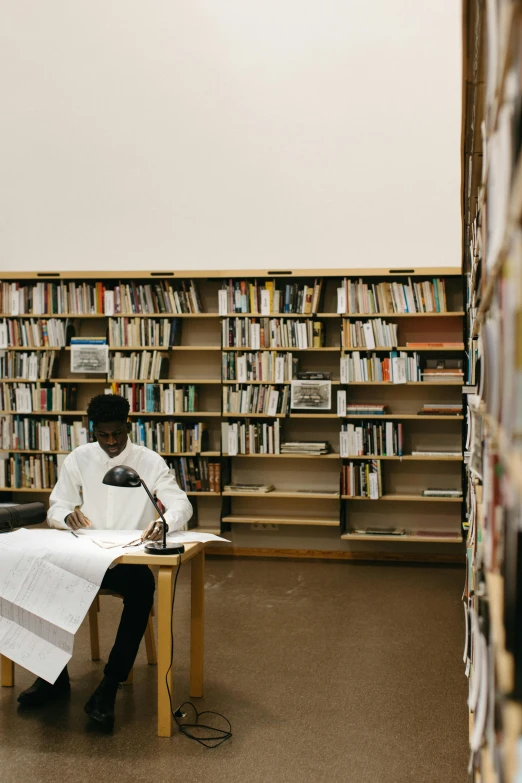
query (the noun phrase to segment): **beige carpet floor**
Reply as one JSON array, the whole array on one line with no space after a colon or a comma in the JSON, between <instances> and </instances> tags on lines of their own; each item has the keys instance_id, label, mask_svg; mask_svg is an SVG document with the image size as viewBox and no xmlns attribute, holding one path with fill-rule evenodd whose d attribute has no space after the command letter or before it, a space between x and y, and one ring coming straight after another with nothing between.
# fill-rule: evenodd
<instances>
[{"instance_id":1,"label":"beige carpet floor","mask_svg":"<svg viewBox=\"0 0 522 783\"><path fill-rule=\"evenodd\" d=\"M115 734L103 737L87 728L82 706L100 679L103 663L91 663L87 624L80 629L70 670L73 689L69 700L30 712L18 711L15 696L35 678L18 668L16 688L0 691L0 780L4 783L90 782L147 783L154 781L240 783L466 783L467 737L466 681L462 665L463 613L460 599L464 574L462 568L259 560L213 559L206 561L206 694L200 705L225 713L232 723L234 738L219 749L207 750L177 733L172 739L159 739L155 732L155 669L146 665L144 650L140 650L132 686L126 686L118 695ZM188 698L188 648L189 588L188 573L181 572L176 603L176 704ZM117 599L102 598L102 655L109 651L121 607Z\"/></svg>"}]
</instances>

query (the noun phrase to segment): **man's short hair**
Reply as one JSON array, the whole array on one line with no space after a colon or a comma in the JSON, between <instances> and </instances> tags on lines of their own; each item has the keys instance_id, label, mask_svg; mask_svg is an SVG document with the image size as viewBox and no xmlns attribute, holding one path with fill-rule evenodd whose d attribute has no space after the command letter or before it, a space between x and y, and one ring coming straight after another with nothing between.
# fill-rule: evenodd
<instances>
[{"instance_id":1,"label":"man's short hair","mask_svg":"<svg viewBox=\"0 0 522 783\"><path fill-rule=\"evenodd\" d=\"M122 421L126 422L129 414L130 406L128 400L119 395L113 394L99 394L91 399L88 406L87 411L88 418L95 425L103 422Z\"/></svg>"}]
</instances>

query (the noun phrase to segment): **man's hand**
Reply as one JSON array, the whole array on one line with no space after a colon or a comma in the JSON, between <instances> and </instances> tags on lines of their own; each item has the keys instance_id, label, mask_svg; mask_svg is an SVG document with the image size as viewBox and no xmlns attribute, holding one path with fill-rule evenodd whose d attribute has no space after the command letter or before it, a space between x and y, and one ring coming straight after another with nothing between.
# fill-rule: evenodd
<instances>
[{"instance_id":1,"label":"man's hand","mask_svg":"<svg viewBox=\"0 0 522 783\"><path fill-rule=\"evenodd\" d=\"M148 540L157 541L162 539L163 533L163 523L161 519L151 522L143 532L142 535L142 541ZM168 531L168 524L167 526L167 533Z\"/></svg>"},{"instance_id":2,"label":"man's hand","mask_svg":"<svg viewBox=\"0 0 522 783\"><path fill-rule=\"evenodd\" d=\"M90 527L91 523L87 517L86 518L80 510L76 510L71 513L65 518L65 522L67 526L73 530L76 530L82 528Z\"/></svg>"}]
</instances>

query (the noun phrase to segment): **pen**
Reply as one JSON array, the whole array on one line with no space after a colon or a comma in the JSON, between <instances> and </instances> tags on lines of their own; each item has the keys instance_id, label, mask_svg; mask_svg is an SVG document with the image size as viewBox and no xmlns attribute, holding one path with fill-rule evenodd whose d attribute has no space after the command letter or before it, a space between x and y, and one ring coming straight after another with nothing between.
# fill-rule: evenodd
<instances>
[{"instance_id":1,"label":"pen","mask_svg":"<svg viewBox=\"0 0 522 783\"><path fill-rule=\"evenodd\" d=\"M69 531L73 534L71 535L76 536L74 537L79 538L79 536L72 530Z\"/></svg>"}]
</instances>

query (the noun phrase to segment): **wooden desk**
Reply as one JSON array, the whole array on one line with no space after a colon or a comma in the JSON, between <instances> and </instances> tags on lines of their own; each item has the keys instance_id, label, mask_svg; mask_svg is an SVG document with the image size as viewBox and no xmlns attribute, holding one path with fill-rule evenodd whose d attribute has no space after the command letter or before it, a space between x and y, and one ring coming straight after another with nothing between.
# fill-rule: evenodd
<instances>
[{"instance_id":1,"label":"wooden desk","mask_svg":"<svg viewBox=\"0 0 522 783\"><path fill-rule=\"evenodd\" d=\"M167 674L171 658L171 613L174 583L174 579L180 556L155 556L139 551L125 554L116 560L116 564L141 564L159 566L157 589L158 595L158 680L157 684L158 700L158 736L171 737L173 732L173 720L167 686L167 678L171 694L173 695L173 669ZM190 697L199 697L203 696L204 659L204 544L200 543L185 544L185 552L181 557L182 564L191 561L191 634L190 657ZM14 683L14 662L1 655L1 686L12 687ZM174 699L172 707L178 706Z\"/></svg>"}]
</instances>

